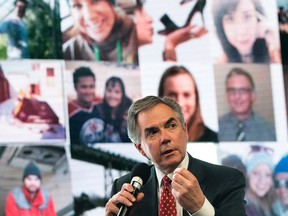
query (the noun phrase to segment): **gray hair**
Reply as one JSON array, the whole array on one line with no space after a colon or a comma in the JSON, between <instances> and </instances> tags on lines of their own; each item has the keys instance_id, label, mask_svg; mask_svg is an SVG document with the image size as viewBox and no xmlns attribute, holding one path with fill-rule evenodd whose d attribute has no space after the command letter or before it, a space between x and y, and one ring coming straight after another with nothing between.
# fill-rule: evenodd
<instances>
[{"instance_id":1,"label":"gray hair","mask_svg":"<svg viewBox=\"0 0 288 216\"><path fill-rule=\"evenodd\" d=\"M128 126L128 135L132 142L136 144L140 144L141 142L141 131L137 123L137 118L139 113L147 111L159 104L163 104L171 108L178 118L182 126L184 127L185 123L181 108L177 102L172 99L164 97L164 98L159 97L155 96L147 96L143 98L138 100L132 104L128 111L128 118L127 122Z\"/></svg>"}]
</instances>

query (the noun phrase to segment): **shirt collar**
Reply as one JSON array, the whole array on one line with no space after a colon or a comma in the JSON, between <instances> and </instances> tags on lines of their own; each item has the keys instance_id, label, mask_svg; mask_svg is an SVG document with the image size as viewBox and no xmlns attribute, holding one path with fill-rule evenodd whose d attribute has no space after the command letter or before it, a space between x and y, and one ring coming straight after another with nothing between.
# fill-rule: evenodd
<instances>
[{"instance_id":1,"label":"shirt collar","mask_svg":"<svg viewBox=\"0 0 288 216\"><path fill-rule=\"evenodd\" d=\"M158 181L158 185L159 189L161 187L162 179L166 174L164 173L155 166L156 176ZM188 153L186 152L185 156L181 163L176 167L179 168L186 168L186 169L188 168L189 160ZM172 180L173 175L173 171L171 174L170 172L167 176Z\"/></svg>"}]
</instances>

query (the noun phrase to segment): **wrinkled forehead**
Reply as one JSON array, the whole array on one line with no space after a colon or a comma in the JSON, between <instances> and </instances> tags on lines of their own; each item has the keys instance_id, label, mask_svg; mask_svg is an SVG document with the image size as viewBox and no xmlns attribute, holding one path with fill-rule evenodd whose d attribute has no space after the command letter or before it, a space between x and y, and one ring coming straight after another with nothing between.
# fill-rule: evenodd
<instances>
[{"instance_id":1,"label":"wrinkled forehead","mask_svg":"<svg viewBox=\"0 0 288 216\"><path fill-rule=\"evenodd\" d=\"M137 123L141 130L146 130L144 129L150 127L154 126L158 126L163 125L168 121L172 119L175 119L175 121L179 121L179 120L176 114L170 107L166 105L161 103L154 106L147 110L139 112L137 118Z\"/></svg>"},{"instance_id":2,"label":"wrinkled forehead","mask_svg":"<svg viewBox=\"0 0 288 216\"><path fill-rule=\"evenodd\" d=\"M234 74L232 75L228 78L226 83L227 85L227 86L239 84L239 85L241 84L245 84L250 86L248 87L252 87L252 83L251 83L249 78L243 74Z\"/></svg>"}]
</instances>

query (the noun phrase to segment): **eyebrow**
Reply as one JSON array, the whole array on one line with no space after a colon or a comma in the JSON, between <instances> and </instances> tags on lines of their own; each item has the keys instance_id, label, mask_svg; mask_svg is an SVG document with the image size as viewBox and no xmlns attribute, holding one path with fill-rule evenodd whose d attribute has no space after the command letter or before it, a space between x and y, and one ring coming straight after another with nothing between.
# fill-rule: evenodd
<instances>
[{"instance_id":1,"label":"eyebrow","mask_svg":"<svg viewBox=\"0 0 288 216\"><path fill-rule=\"evenodd\" d=\"M177 120L173 117L169 118L165 123L164 126L166 126L170 125L171 121L172 122Z\"/></svg>"},{"instance_id":2,"label":"eyebrow","mask_svg":"<svg viewBox=\"0 0 288 216\"><path fill-rule=\"evenodd\" d=\"M157 127L155 126L150 126L152 127L145 128L144 133L145 131L145 137L147 133L153 131L153 130L157 130ZM164 127L166 127L170 125L171 123L172 122L177 120L173 117L172 117L170 118L164 123Z\"/></svg>"}]
</instances>

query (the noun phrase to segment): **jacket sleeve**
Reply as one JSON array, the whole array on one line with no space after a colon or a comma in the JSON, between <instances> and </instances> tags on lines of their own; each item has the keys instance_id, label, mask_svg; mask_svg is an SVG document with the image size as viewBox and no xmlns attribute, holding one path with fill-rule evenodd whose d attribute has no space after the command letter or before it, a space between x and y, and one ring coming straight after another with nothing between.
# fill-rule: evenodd
<instances>
[{"instance_id":1,"label":"jacket sleeve","mask_svg":"<svg viewBox=\"0 0 288 216\"><path fill-rule=\"evenodd\" d=\"M16 203L11 192L10 192L7 197L6 200L5 215L8 216L12 216L19 215L19 211Z\"/></svg>"}]
</instances>

